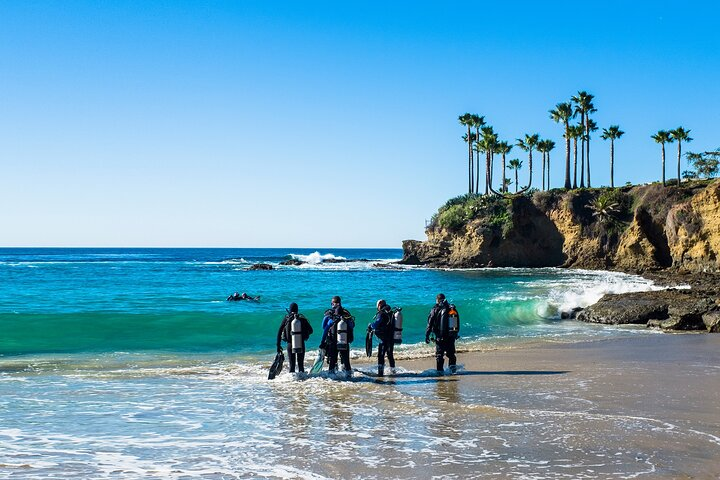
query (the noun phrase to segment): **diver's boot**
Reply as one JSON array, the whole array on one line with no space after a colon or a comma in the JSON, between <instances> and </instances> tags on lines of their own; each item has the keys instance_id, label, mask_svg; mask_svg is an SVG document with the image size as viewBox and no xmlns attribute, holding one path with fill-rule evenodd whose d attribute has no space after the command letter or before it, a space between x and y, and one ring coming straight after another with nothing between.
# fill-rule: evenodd
<instances>
[{"instance_id":1,"label":"diver's boot","mask_svg":"<svg viewBox=\"0 0 720 480\"><path fill-rule=\"evenodd\" d=\"M444 374L444 361L441 359L436 361L436 368L439 376Z\"/></svg>"},{"instance_id":2,"label":"diver's boot","mask_svg":"<svg viewBox=\"0 0 720 480\"><path fill-rule=\"evenodd\" d=\"M378 365L378 376L383 376L384 374L384 365Z\"/></svg>"},{"instance_id":3,"label":"diver's boot","mask_svg":"<svg viewBox=\"0 0 720 480\"><path fill-rule=\"evenodd\" d=\"M457 371L457 366L455 365L450 365L449 367L451 374L455 374Z\"/></svg>"}]
</instances>

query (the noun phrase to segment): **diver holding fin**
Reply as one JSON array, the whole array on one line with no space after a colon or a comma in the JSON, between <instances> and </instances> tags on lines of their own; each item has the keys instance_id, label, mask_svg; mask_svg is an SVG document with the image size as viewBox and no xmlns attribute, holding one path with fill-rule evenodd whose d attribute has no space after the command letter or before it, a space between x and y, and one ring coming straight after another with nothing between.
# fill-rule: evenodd
<instances>
[{"instance_id":1,"label":"diver holding fin","mask_svg":"<svg viewBox=\"0 0 720 480\"><path fill-rule=\"evenodd\" d=\"M294 373L297 365L297 371L304 374L305 343L313 332L313 330L306 317L298 312L298 304L293 302L289 306L287 314L283 319L278 330L276 344L277 352L281 354L283 350L281 346L281 341L286 342L290 373Z\"/></svg>"},{"instance_id":2,"label":"diver holding fin","mask_svg":"<svg viewBox=\"0 0 720 480\"><path fill-rule=\"evenodd\" d=\"M350 345L353 341L354 333L354 317L347 310L342 307L340 296L333 296L331 303L331 308L325 312L323 320L323 337L320 345L320 349L325 351L327 357L330 372L336 372L337 368L338 356L339 356L346 376L352 376L352 369L350 363Z\"/></svg>"},{"instance_id":3,"label":"diver holding fin","mask_svg":"<svg viewBox=\"0 0 720 480\"><path fill-rule=\"evenodd\" d=\"M432 308L429 314L425 338L425 344L430 343L431 334L433 334L436 346L435 350L436 362L436 367L438 374L442 375L444 371L444 356L447 356L449 368L452 374L456 372L456 353L455 342L458 337L460 322L456 306L447 302L444 294L441 293L436 296L436 303Z\"/></svg>"}]
</instances>

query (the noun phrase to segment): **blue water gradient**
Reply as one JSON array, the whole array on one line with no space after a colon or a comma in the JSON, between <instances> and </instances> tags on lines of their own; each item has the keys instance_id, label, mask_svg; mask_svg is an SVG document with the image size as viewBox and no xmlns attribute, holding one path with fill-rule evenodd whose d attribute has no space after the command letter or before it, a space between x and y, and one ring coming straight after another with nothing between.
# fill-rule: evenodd
<instances>
[{"instance_id":1,"label":"blue water gradient","mask_svg":"<svg viewBox=\"0 0 720 480\"><path fill-rule=\"evenodd\" d=\"M55 353L131 352L232 353L263 357L273 351L278 324L290 302L297 302L317 330L333 295L342 295L344 305L356 316L358 327L363 330L374 314L376 299L385 298L392 306L402 306L405 314L404 345L422 343L427 315L437 293L442 291L461 310L462 342L480 341L491 338L561 334L588 327L560 321L558 312L595 301L603 292L648 289L651 283L637 277L607 272L570 271L558 269L488 269L461 271L400 267L392 264L403 256L400 249L337 249L322 251L303 249L50 249L0 249L0 355ZM226 302L226 297L235 290L261 296L260 302ZM254 263L269 263L275 268L270 271L247 270ZM279 263L292 258L313 262L297 266L284 266ZM310 344L320 340L316 333Z\"/></svg>"}]
</instances>

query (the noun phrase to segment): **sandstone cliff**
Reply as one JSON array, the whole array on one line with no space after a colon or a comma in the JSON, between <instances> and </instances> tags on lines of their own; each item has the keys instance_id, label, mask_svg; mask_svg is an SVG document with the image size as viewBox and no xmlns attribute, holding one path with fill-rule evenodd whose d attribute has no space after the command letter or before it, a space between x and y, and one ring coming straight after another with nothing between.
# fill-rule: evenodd
<instances>
[{"instance_id":1,"label":"sandstone cliff","mask_svg":"<svg viewBox=\"0 0 720 480\"><path fill-rule=\"evenodd\" d=\"M459 198L449 202L436 214L426 231L427 241L403 241L404 257L402 263L461 268L493 266L536 267L557 266L642 272L669 269L690 272L720 272L720 180L687 183L680 187L655 184L617 189L556 190L508 199L480 197Z\"/></svg>"}]
</instances>

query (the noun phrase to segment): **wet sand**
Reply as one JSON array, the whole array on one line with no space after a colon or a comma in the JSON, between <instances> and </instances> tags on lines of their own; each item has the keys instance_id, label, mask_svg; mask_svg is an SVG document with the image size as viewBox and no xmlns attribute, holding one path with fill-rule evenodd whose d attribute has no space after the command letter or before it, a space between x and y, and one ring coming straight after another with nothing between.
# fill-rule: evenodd
<instances>
[{"instance_id":1,"label":"wet sand","mask_svg":"<svg viewBox=\"0 0 720 480\"><path fill-rule=\"evenodd\" d=\"M425 397L425 405L436 409L443 440L437 444L438 451L427 450L435 458L442 458L445 449L448 458L438 464L426 462L422 476L445 475L464 477L541 478L720 478L720 334L658 334L571 344L541 343L500 350L460 353L457 360L465 368L459 375L436 378L428 393L426 385L403 385L404 375L377 380L416 398ZM414 360L399 360L398 365L418 373L434 367L434 358ZM421 472L396 472L397 476L416 476ZM357 365L363 370L371 365Z\"/></svg>"}]
</instances>

